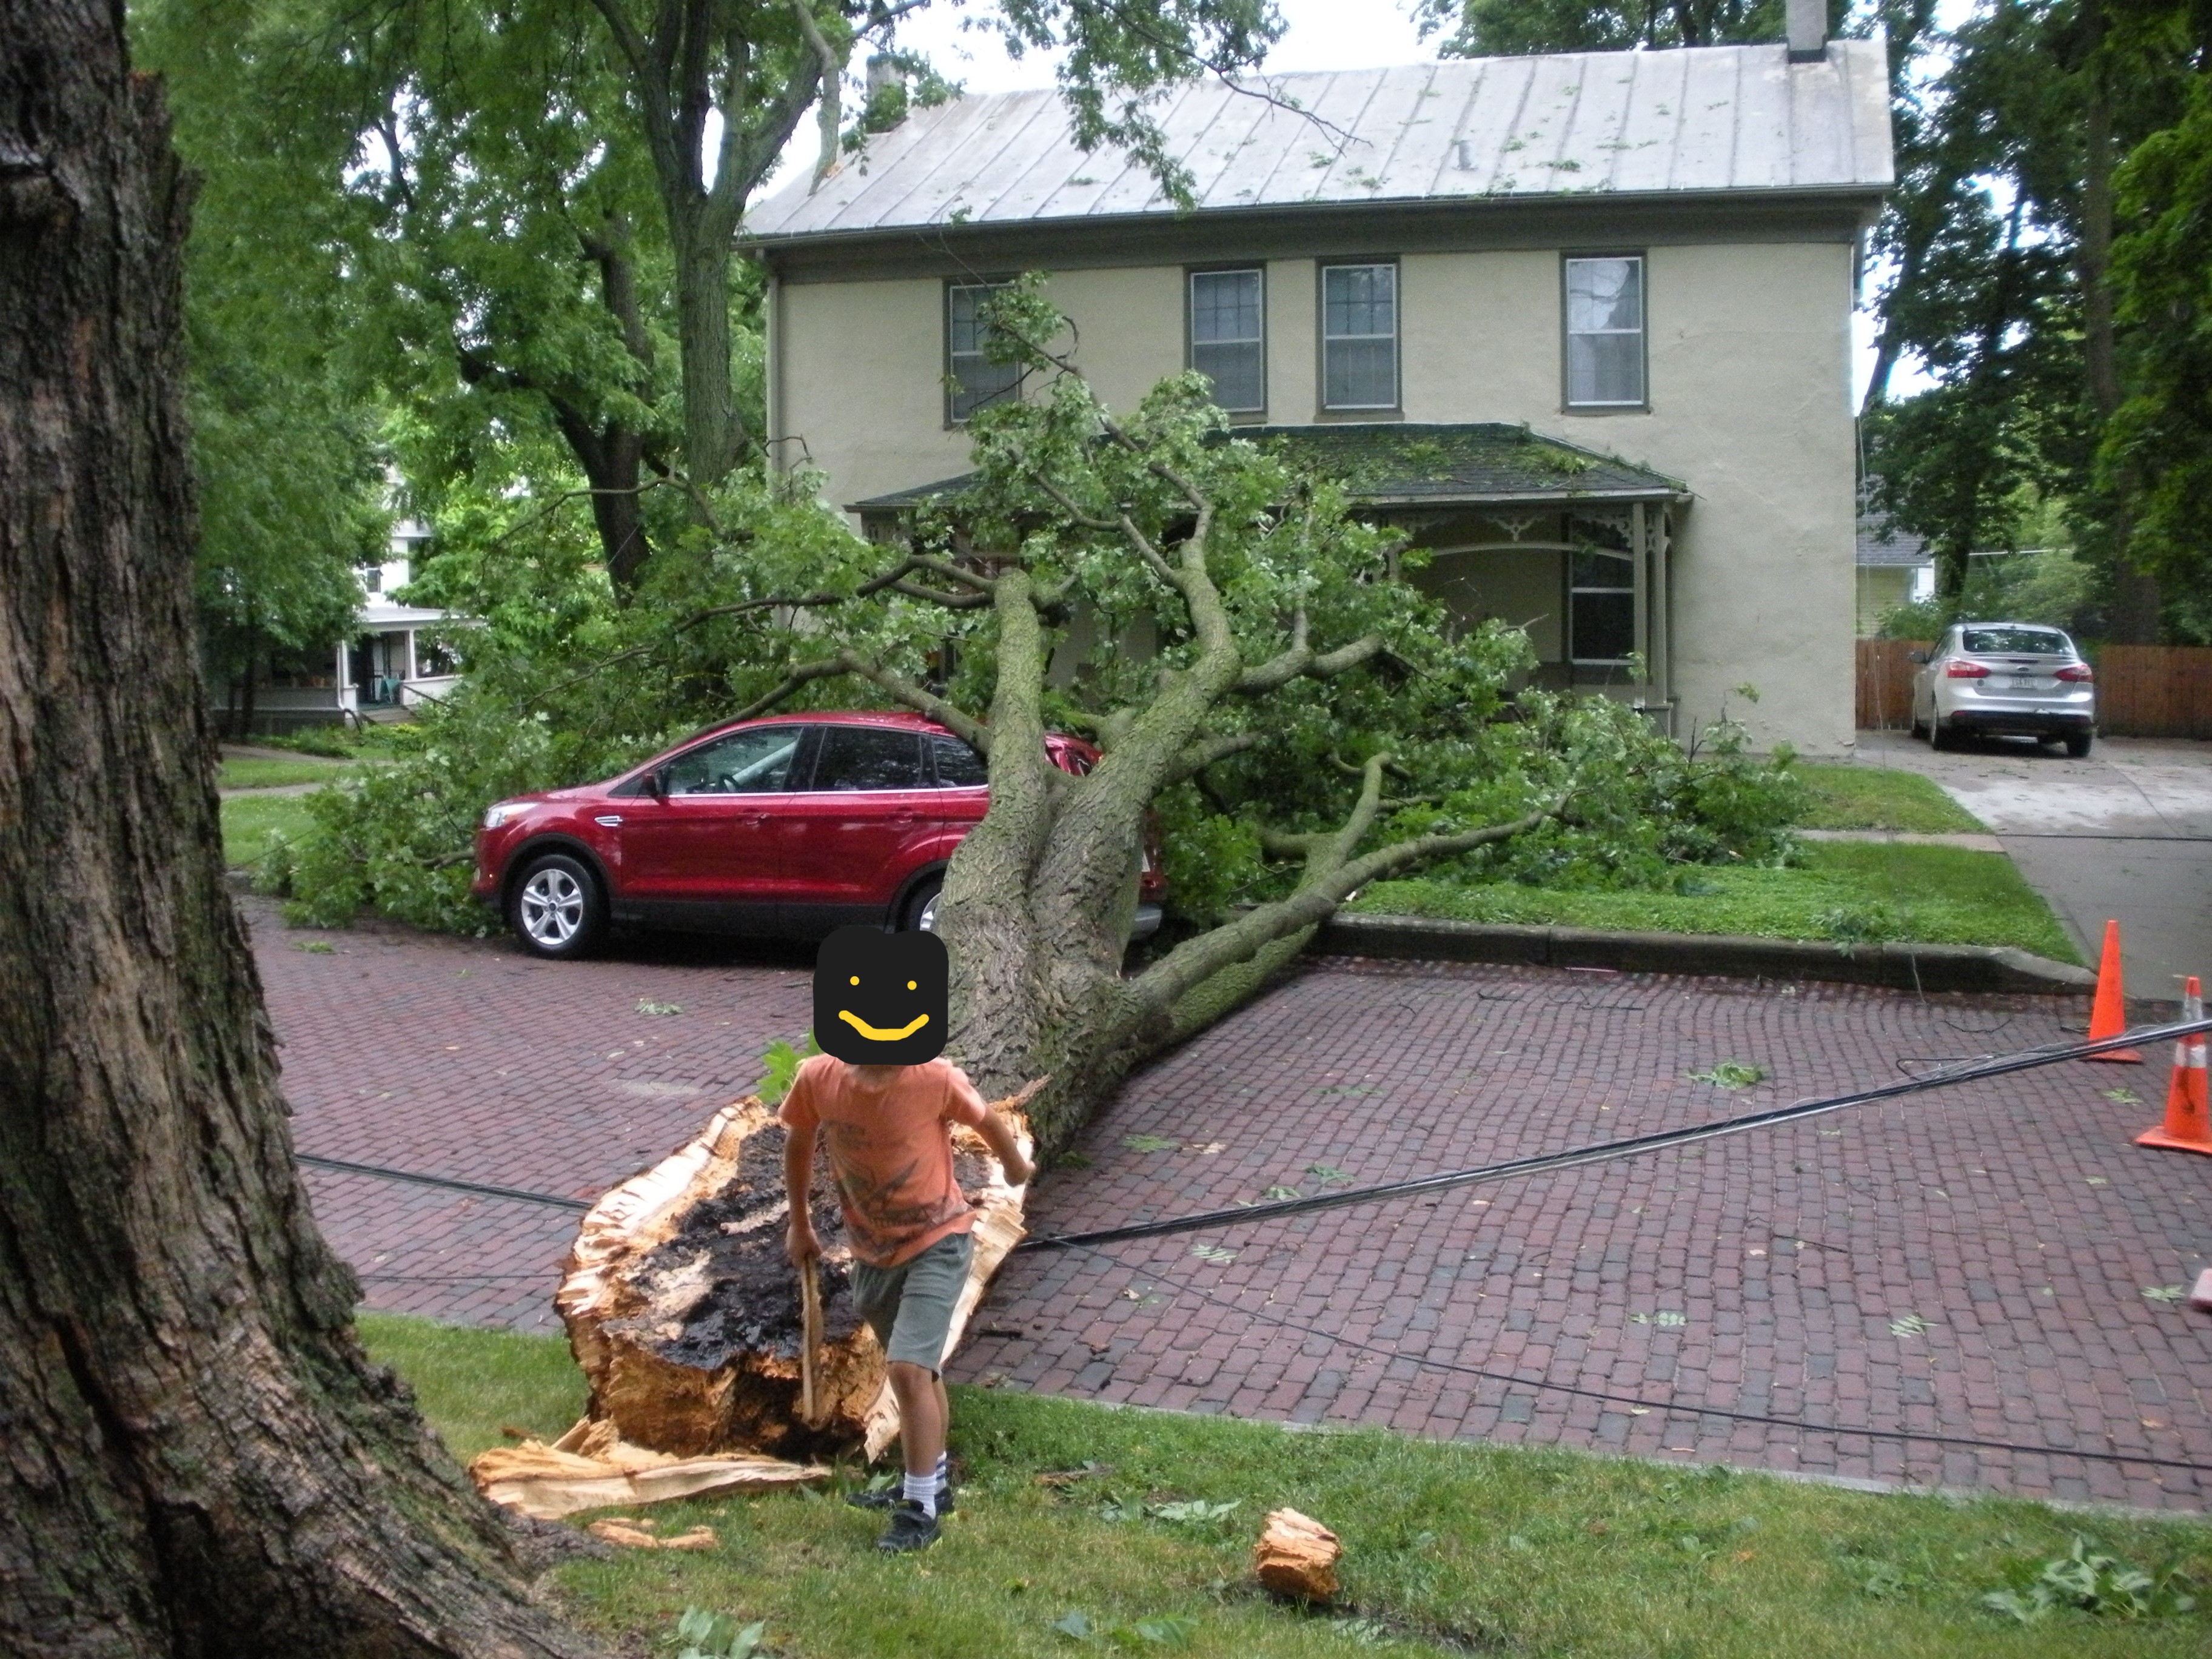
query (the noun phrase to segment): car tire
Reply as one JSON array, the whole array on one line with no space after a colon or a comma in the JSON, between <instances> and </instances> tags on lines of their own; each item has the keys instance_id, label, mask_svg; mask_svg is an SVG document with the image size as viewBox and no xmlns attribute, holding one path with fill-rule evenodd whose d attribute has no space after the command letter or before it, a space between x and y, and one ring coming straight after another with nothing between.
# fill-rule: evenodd
<instances>
[{"instance_id":1,"label":"car tire","mask_svg":"<svg viewBox=\"0 0 2212 1659\"><path fill-rule=\"evenodd\" d=\"M1912 738L1925 738L1929 734L1929 727L1919 717L1916 702L1910 720L1909 733Z\"/></svg>"},{"instance_id":2,"label":"car tire","mask_svg":"<svg viewBox=\"0 0 2212 1659\"><path fill-rule=\"evenodd\" d=\"M603 942L607 928L605 900L598 878L582 860L568 854L552 854L533 860L514 885L509 895L507 918L512 933L526 951L544 959L572 959L589 954Z\"/></svg>"},{"instance_id":3,"label":"car tire","mask_svg":"<svg viewBox=\"0 0 2212 1659\"><path fill-rule=\"evenodd\" d=\"M936 913L944 883L941 875L928 877L915 887L908 897L900 916L900 930L935 932Z\"/></svg>"},{"instance_id":4,"label":"car tire","mask_svg":"<svg viewBox=\"0 0 2212 1659\"><path fill-rule=\"evenodd\" d=\"M1957 738L1938 714L1931 719L1929 728L1929 742L1932 748L1938 750L1950 750L1957 745Z\"/></svg>"},{"instance_id":5,"label":"car tire","mask_svg":"<svg viewBox=\"0 0 2212 1659\"><path fill-rule=\"evenodd\" d=\"M2066 754L2072 758L2083 758L2089 756L2093 748L2094 734L2087 732L2067 734L2064 739Z\"/></svg>"}]
</instances>

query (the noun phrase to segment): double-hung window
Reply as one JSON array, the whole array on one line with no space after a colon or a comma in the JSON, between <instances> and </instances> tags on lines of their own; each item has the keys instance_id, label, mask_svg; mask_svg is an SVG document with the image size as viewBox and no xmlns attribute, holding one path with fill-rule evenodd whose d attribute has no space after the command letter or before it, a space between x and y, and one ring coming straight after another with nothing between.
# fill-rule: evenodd
<instances>
[{"instance_id":1,"label":"double-hung window","mask_svg":"<svg viewBox=\"0 0 2212 1659\"><path fill-rule=\"evenodd\" d=\"M1644 262L1640 255L1597 258L1570 258L1565 260L1565 403L1569 409L1628 409L1645 407L1648 400L1645 381Z\"/></svg>"},{"instance_id":2,"label":"double-hung window","mask_svg":"<svg viewBox=\"0 0 2212 1659\"><path fill-rule=\"evenodd\" d=\"M1015 393L1023 375L1018 364L993 362L985 350L993 331L983 313L989 301L1007 285L1003 283L955 283L946 286L946 359L948 379L947 416L951 423L963 422L975 411Z\"/></svg>"},{"instance_id":3,"label":"double-hung window","mask_svg":"<svg viewBox=\"0 0 2212 1659\"><path fill-rule=\"evenodd\" d=\"M1634 564L1631 554L1584 544L1570 553L1570 659L1576 664L1617 665L1627 662L1635 650Z\"/></svg>"},{"instance_id":4,"label":"double-hung window","mask_svg":"<svg viewBox=\"0 0 2212 1659\"><path fill-rule=\"evenodd\" d=\"M1265 413L1263 272L1258 269L1193 271L1188 276L1188 366L1212 380L1213 401L1223 410L1236 414Z\"/></svg>"},{"instance_id":5,"label":"double-hung window","mask_svg":"<svg viewBox=\"0 0 2212 1659\"><path fill-rule=\"evenodd\" d=\"M1323 265L1322 269L1322 404L1325 410L1394 410L1399 405L1397 266L1391 263Z\"/></svg>"}]
</instances>

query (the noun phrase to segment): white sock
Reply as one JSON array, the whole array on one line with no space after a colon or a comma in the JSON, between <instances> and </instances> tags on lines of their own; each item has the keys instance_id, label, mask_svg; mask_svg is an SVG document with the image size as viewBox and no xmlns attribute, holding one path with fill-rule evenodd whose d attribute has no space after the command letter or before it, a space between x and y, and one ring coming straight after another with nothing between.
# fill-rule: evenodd
<instances>
[{"instance_id":1,"label":"white sock","mask_svg":"<svg viewBox=\"0 0 2212 1659\"><path fill-rule=\"evenodd\" d=\"M935 1492L940 1498L949 1487L949 1453L941 1453L936 1465L934 1474Z\"/></svg>"},{"instance_id":2,"label":"white sock","mask_svg":"<svg viewBox=\"0 0 2212 1659\"><path fill-rule=\"evenodd\" d=\"M908 1473L903 1476L903 1496L906 1500L919 1504L927 1514L934 1518L937 1513L938 1477L935 1474L918 1475Z\"/></svg>"}]
</instances>

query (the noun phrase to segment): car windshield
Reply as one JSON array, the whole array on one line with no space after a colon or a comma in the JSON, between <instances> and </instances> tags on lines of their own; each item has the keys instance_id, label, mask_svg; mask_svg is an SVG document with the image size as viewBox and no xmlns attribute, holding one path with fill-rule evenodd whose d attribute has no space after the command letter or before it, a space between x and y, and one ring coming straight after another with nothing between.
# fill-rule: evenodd
<instances>
[{"instance_id":1,"label":"car windshield","mask_svg":"<svg viewBox=\"0 0 2212 1659\"><path fill-rule=\"evenodd\" d=\"M2072 655L2071 642L2064 634L2054 629L2017 626L1970 627L1961 630L1961 648L1968 654L2011 654Z\"/></svg>"}]
</instances>

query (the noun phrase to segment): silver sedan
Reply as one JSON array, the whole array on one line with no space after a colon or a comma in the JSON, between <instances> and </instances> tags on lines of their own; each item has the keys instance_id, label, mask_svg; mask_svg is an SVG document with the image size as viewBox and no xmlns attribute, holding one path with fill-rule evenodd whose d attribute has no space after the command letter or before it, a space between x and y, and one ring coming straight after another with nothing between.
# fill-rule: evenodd
<instances>
[{"instance_id":1,"label":"silver sedan","mask_svg":"<svg viewBox=\"0 0 2212 1659\"><path fill-rule=\"evenodd\" d=\"M1913 687L1912 732L1928 736L1936 749L1948 748L1964 734L2026 734L2045 742L2063 742L2069 755L2080 758L2091 752L2095 716L2094 673L2065 632L2048 626L2005 622L1956 623L1931 653L1913 653L1920 666Z\"/></svg>"}]
</instances>

